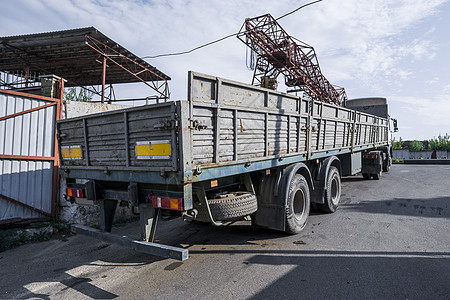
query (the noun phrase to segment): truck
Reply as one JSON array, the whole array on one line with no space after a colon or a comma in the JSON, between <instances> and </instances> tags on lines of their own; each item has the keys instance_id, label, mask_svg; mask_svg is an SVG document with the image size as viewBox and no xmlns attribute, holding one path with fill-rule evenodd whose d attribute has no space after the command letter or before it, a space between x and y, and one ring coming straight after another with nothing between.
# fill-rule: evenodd
<instances>
[{"instance_id":1,"label":"truck","mask_svg":"<svg viewBox=\"0 0 450 300\"><path fill-rule=\"evenodd\" d=\"M155 255L183 260L188 258L188 250L180 248L154 243L157 221L181 217L187 221L209 222L216 226L243 219L251 221L251 225L297 234L305 228L311 208L331 214L339 207L341 192L341 177L363 172L365 178L379 179L380 170L389 171L392 154L390 143L391 124L385 98L349 100L346 107L326 103L294 95L191 71L188 75L188 87L187 100L170 101L66 119L57 122L57 134L61 164L60 173L67 181L66 196L68 200L85 199L95 202L100 208L100 230L80 225L72 225L73 231ZM127 205L140 215L141 240L111 234L111 229L117 204Z\"/></svg>"}]
</instances>

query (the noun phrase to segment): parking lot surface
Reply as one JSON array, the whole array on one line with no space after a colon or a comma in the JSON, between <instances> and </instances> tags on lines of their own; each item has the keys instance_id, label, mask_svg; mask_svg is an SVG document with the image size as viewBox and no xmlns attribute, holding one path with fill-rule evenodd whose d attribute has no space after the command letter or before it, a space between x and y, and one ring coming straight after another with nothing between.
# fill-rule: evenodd
<instances>
[{"instance_id":1,"label":"parking lot surface","mask_svg":"<svg viewBox=\"0 0 450 300\"><path fill-rule=\"evenodd\" d=\"M286 299L341 298L450 299L450 165L395 165L379 180L363 180L361 175L343 178L341 205L335 214L312 213L304 231L297 235L288 235L275 231L252 227L249 222L238 222L220 227L198 223L188 224L179 219L161 223L156 236L157 242L188 248L190 258L184 262L154 257L80 235L23 246L0 253L0 298L41 298L76 299L93 298L112 299L117 297L131 299L234 299L238 298L267 299L275 298ZM135 222L122 227L115 227L112 232L136 237L139 233L139 224Z\"/></svg>"}]
</instances>

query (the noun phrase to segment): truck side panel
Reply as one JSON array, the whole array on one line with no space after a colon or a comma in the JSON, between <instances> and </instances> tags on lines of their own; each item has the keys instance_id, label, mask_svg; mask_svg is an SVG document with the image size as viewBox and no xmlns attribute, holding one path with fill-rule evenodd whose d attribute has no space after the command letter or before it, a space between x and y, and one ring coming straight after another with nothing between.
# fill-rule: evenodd
<instances>
[{"instance_id":1,"label":"truck side panel","mask_svg":"<svg viewBox=\"0 0 450 300\"><path fill-rule=\"evenodd\" d=\"M61 149L68 151L69 147L81 147L81 157L77 157L76 153L74 157L65 157L63 152L62 166L80 167L84 169L88 168L115 170L113 169L123 169L153 171L178 171L177 155L177 138L174 126L177 121L175 102L161 104L91 115L65 120L58 123L59 140Z\"/></svg>"},{"instance_id":2,"label":"truck side panel","mask_svg":"<svg viewBox=\"0 0 450 300\"><path fill-rule=\"evenodd\" d=\"M190 72L189 97L193 119L204 127L193 131L193 167L202 169L213 168L227 165L277 159L281 156L286 157L298 156L297 161L347 153L372 148L387 143L387 120L382 118L342 107L305 99L282 93L197 73ZM279 165L280 160L274 166ZM249 171L255 169L250 167Z\"/></svg>"},{"instance_id":3,"label":"truck side panel","mask_svg":"<svg viewBox=\"0 0 450 300\"><path fill-rule=\"evenodd\" d=\"M340 107L262 88L197 73L189 72L188 101L175 101L64 120L58 123L60 147L80 146L82 155L79 159L63 158L63 167L84 171L88 170L105 171L104 181L116 176L109 171L122 171L120 178L148 177L148 183L156 183L185 184L272 168L307 160L345 154L373 148L387 144L388 136L388 127L386 119ZM136 152L137 146L143 143L148 152L148 157L139 157ZM143 175L133 171L147 172L148 176ZM103 178L97 173L95 179Z\"/></svg>"},{"instance_id":4,"label":"truck side panel","mask_svg":"<svg viewBox=\"0 0 450 300\"><path fill-rule=\"evenodd\" d=\"M306 153L306 135L300 129L305 127L308 119L307 110L308 101L294 96L209 76L190 72L190 102L192 106L192 119L197 121L200 125L201 129L193 131L193 166L204 167L250 161L294 153Z\"/></svg>"}]
</instances>

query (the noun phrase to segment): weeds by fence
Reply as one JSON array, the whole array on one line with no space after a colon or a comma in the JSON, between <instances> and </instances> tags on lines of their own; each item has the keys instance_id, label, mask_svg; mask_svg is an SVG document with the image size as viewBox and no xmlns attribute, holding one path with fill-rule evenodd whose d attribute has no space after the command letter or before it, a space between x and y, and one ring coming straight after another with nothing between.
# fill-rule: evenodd
<instances>
[{"instance_id":1,"label":"weeds by fence","mask_svg":"<svg viewBox=\"0 0 450 300\"><path fill-rule=\"evenodd\" d=\"M417 140L409 141L402 141L400 138L400 141L393 141L392 145L394 149L398 150L403 149L407 149L413 151L431 150L435 150L450 151L450 135L448 134L442 136L440 135L436 138L428 140L421 141Z\"/></svg>"}]
</instances>

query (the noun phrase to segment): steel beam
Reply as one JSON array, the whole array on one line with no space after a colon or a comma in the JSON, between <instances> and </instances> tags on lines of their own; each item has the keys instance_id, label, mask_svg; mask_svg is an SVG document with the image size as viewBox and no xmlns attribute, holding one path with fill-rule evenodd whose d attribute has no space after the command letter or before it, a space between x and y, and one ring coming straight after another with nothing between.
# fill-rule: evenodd
<instances>
[{"instance_id":1,"label":"steel beam","mask_svg":"<svg viewBox=\"0 0 450 300\"><path fill-rule=\"evenodd\" d=\"M104 55L103 59L102 74L102 84L101 99L101 103L104 103L105 95L105 91L106 73L106 58Z\"/></svg>"},{"instance_id":2,"label":"steel beam","mask_svg":"<svg viewBox=\"0 0 450 300\"><path fill-rule=\"evenodd\" d=\"M22 160L28 160L51 161L56 161L57 159L58 158L52 157L33 156L15 155L6 155L0 154L0 159Z\"/></svg>"},{"instance_id":3,"label":"steel beam","mask_svg":"<svg viewBox=\"0 0 450 300\"><path fill-rule=\"evenodd\" d=\"M85 226L81 225L72 225L71 229L73 233L81 234L96 238L105 242L116 244L132 249L136 251L145 253L161 257L170 258L182 261L188 259L188 250L186 249L170 246L154 243L143 241L138 241L126 236L121 236L114 234L104 232L100 230Z\"/></svg>"}]
</instances>

